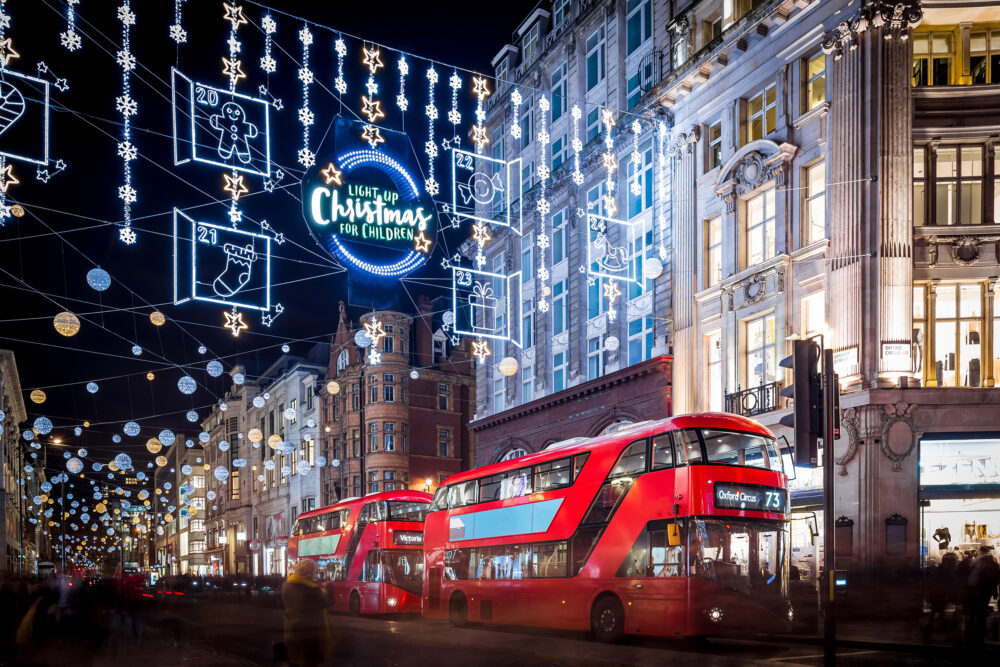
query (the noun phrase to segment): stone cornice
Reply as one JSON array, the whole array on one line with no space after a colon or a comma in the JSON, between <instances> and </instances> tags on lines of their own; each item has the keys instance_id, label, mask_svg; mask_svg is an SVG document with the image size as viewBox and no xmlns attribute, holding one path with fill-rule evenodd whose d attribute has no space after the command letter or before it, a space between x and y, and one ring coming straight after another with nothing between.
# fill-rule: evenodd
<instances>
[{"instance_id":1,"label":"stone cornice","mask_svg":"<svg viewBox=\"0 0 1000 667\"><path fill-rule=\"evenodd\" d=\"M822 40L822 47L825 53L832 54L835 60L841 59L846 51L852 51L857 48L859 35L867 30L881 28L883 37L887 40L907 40L911 29L922 21L922 11L919 0L900 0L887 2L879 0L874 2L867 2L852 16L838 23L834 29L826 33Z\"/></svg>"}]
</instances>

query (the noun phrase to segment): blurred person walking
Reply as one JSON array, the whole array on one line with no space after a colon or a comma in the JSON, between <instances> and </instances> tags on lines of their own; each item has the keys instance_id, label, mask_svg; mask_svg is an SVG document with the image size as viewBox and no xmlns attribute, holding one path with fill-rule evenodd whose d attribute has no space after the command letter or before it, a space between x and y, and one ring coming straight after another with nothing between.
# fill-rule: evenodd
<instances>
[{"instance_id":1,"label":"blurred person walking","mask_svg":"<svg viewBox=\"0 0 1000 667\"><path fill-rule=\"evenodd\" d=\"M327 610L330 604L320 586L314 581L317 571L316 561L302 558L293 566L291 574L281 588L281 596L284 607L284 647L288 662L293 667L314 667L324 663L331 655L333 641Z\"/></svg>"},{"instance_id":2,"label":"blurred person walking","mask_svg":"<svg viewBox=\"0 0 1000 667\"><path fill-rule=\"evenodd\" d=\"M975 646L982 645L985 640L988 615L992 598L998 597L998 586L1000 586L1000 567L991 552L991 547L983 546L980 550L981 554L973 565L968 579L967 590L966 610L967 614L966 637L968 643Z\"/></svg>"}]
</instances>

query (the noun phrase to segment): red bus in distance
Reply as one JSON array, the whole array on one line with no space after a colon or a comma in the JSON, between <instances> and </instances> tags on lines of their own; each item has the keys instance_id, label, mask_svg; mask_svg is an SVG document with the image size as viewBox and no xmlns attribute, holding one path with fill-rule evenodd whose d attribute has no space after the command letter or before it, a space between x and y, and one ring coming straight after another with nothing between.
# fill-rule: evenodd
<instances>
[{"instance_id":1,"label":"red bus in distance","mask_svg":"<svg viewBox=\"0 0 1000 667\"><path fill-rule=\"evenodd\" d=\"M318 582L327 592L332 601L331 610L354 614L419 613L423 566L423 521L432 496L424 492L400 490L372 494L359 498L347 499L335 505L303 513L297 517L288 544L288 559L310 558L317 561L319 567Z\"/></svg>"},{"instance_id":2,"label":"red bus in distance","mask_svg":"<svg viewBox=\"0 0 1000 667\"><path fill-rule=\"evenodd\" d=\"M598 438L573 438L527 456L452 475L438 488L425 521L423 615L463 625L468 621L592 631L597 639L614 642L625 633L674 637L786 631L793 614L788 597L789 542L787 525L788 497L779 449L771 431L748 419L723 413L702 413L637 424Z\"/></svg>"}]
</instances>

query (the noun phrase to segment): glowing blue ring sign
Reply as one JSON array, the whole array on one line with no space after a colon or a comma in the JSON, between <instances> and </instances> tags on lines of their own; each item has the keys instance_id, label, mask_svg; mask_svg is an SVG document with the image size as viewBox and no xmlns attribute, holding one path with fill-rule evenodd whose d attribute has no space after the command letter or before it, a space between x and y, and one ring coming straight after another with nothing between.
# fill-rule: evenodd
<instances>
[{"instance_id":1,"label":"glowing blue ring sign","mask_svg":"<svg viewBox=\"0 0 1000 667\"><path fill-rule=\"evenodd\" d=\"M311 234L323 249L352 272L360 272L369 277L393 280L411 273L427 261L435 238L436 212L434 202L424 195L421 178L415 177L408 165L414 162L409 141L405 135L341 118L336 121L333 150L321 156L303 179L303 213ZM372 144L372 138L383 139Z\"/></svg>"}]
</instances>

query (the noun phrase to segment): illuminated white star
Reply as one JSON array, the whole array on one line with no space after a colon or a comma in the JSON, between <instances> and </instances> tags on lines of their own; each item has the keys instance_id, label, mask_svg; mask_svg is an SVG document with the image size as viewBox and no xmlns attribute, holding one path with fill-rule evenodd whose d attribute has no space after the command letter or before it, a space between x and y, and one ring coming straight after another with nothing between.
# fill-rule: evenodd
<instances>
[{"instance_id":1,"label":"illuminated white star","mask_svg":"<svg viewBox=\"0 0 1000 667\"><path fill-rule=\"evenodd\" d=\"M228 76L233 83L234 83L241 79L246 78L246 74L242 69L242 64L240 59L231 59L223 57L223 72L224 76Z\"/></svg>"},{"instance_id":2,"label":"illuminated white star","mask_svg":"<svg viewBox=\"0 0 1000 667\"><path fill-rule=\"evenodd\" d=\"M330 162L327 167L320 171L320 173L324 179L326 185L329 186L333 184L340 186L342 185L342 172L336 168L333 162Z\"/></svg>"},{"instance_id":3,"label":"illuminated white star","mask_svg":"<svg viewBox=\"0 0 1000 667\"><path fill-rule=\"evenodd\" d=\"M0 171L0 192L6 194L10 185L19 184L20 182L14 175L12 170L13 168L13 164L6 164Z\"/></svg>"},{"instance_id":4,"label":"illuminated white star","mask_svg":"<svg viewBox=\"0 0 1000 667\"><path fill-rule=\"evenodd\" d=\"M415 243L415 250L420 252L428 253L431 244L431 240L421 231L414 239Z\"/></svg>"},{"instance_id":5,"label":"illuminated white star","mask_svg":"<svg viewBox=\"0 0 1000 667\"><path fill-rule=\"evenodd\" d=\"M617 285L617 282L613 280L609 280L604 286L604 295L609 301L613 301L615 299L620 296L621 292Z\"/></svg>"},{"instance_id":6,"label":"illuminated white star","mask_svg":"<svg viewBox=\"0 0 1000 667\"><path fill-rule=\"evenodd\" d=\"M473 80L474 83L473 88L474 94L482 98L488 97L492 92L488 90L486 77L474 77Z\"/></svg>"},{"instance_id":7,"label":"illuminated white star","mask_svg":"<svg viewBox=\"0 0 1000 667\"><path fill-rule=\"evenodd\" d=\"M489 233L488 226L484 223L480 224L474 225L473 230L473 238L480 246L484 246L493 238Z\"/></svg>"},{"instance_id":8,"label":"illuminated white star","mask_svg":"<svg viewBox=\"0 0 1000 667\"><path fill-rule=\"evenodd\" d=\"M250 192L244 183L244 178L242 174L237 174L234 176L227 174L223 174L226 184L223 189L223 190L231 194L233 201L237 201L241 195Z\"/></svg>"},{"instance_id":9,"label":"illuminated white star","mask_svg":"<svg viewBox=\"0 0 1000 667\"><path fill-rule=\"evenodd\" d=\"M488 341L484 340L473 342L473 354L478 360L480 364L485 363L487 357L491 356L491 352Z\"/></svg>"},{"instance_id":10,"label":"illuminated white star","mask_svg":"<svg viewBox=\"0 0 1000 667\"><path fill-rule=\"evenodd\" d=\"M371 74L374 74L378 68L383 67L383 64L379 58L380 52L378 48L370 49L366 47L363 47L364 57L363 62L369 69Z\"/></svg>"},{"instance_id":11,"label":"illuminated white star","mask_svg":"<svg viewBox=\"0 0 1000 667\"><path fill-rule=\"evenodd\" d=\"M224 311L224 313L226 320L224 327L230 330L234 338L239 336L240 332L248 329L248 327L243 320L243 314L237 311L232 312Z\"/></svg>"},{"instance_id":12,"label":"illuminated white star","mask_svg":"<svg viewBox=\"0 0 1000 667\"><path fill-rule=\"evenodd\" d=\"M372 342L372 346L378 346L379 342L386 334L382 322L373 317L371 321L364 323L364 327L369 338Z\"/></svg>"},{"instance_id":13,"label":"illuminated white star","mask_svg":"<svg viewBox=\"0 0 1000 667\"><path fill-rule=\"evenodd\" d=\"M228 3L224 3L225 14L224 19L230 22L234 31L238 29L240 25L246 25L247 21L243 14L243 7L237 5Z\"/></svg>"},{"instance_id":14,"label":"illuminated white star","mask_svg":"<svg viewBox=\"0 0 1000 667\"><path fill-rule=\"evenodd\" d=\"M361 138L368 143L374 149L380 143L384 143L385 139L381 135L379 129L373 125L365 125Z\"/></svg>"},{"instance_id":15,"label":"illuminated white star","mask_svg":"<svg viewBox=\"0 0 1000 667\"><path fill-rule=\"evenodd\" d=\"M384 114L380 108L380 101L366 96L362 96L363 107L362 112L364 114L368 117L369 122L373 123L384 117Z\"/></svg>"}]
</instances>

